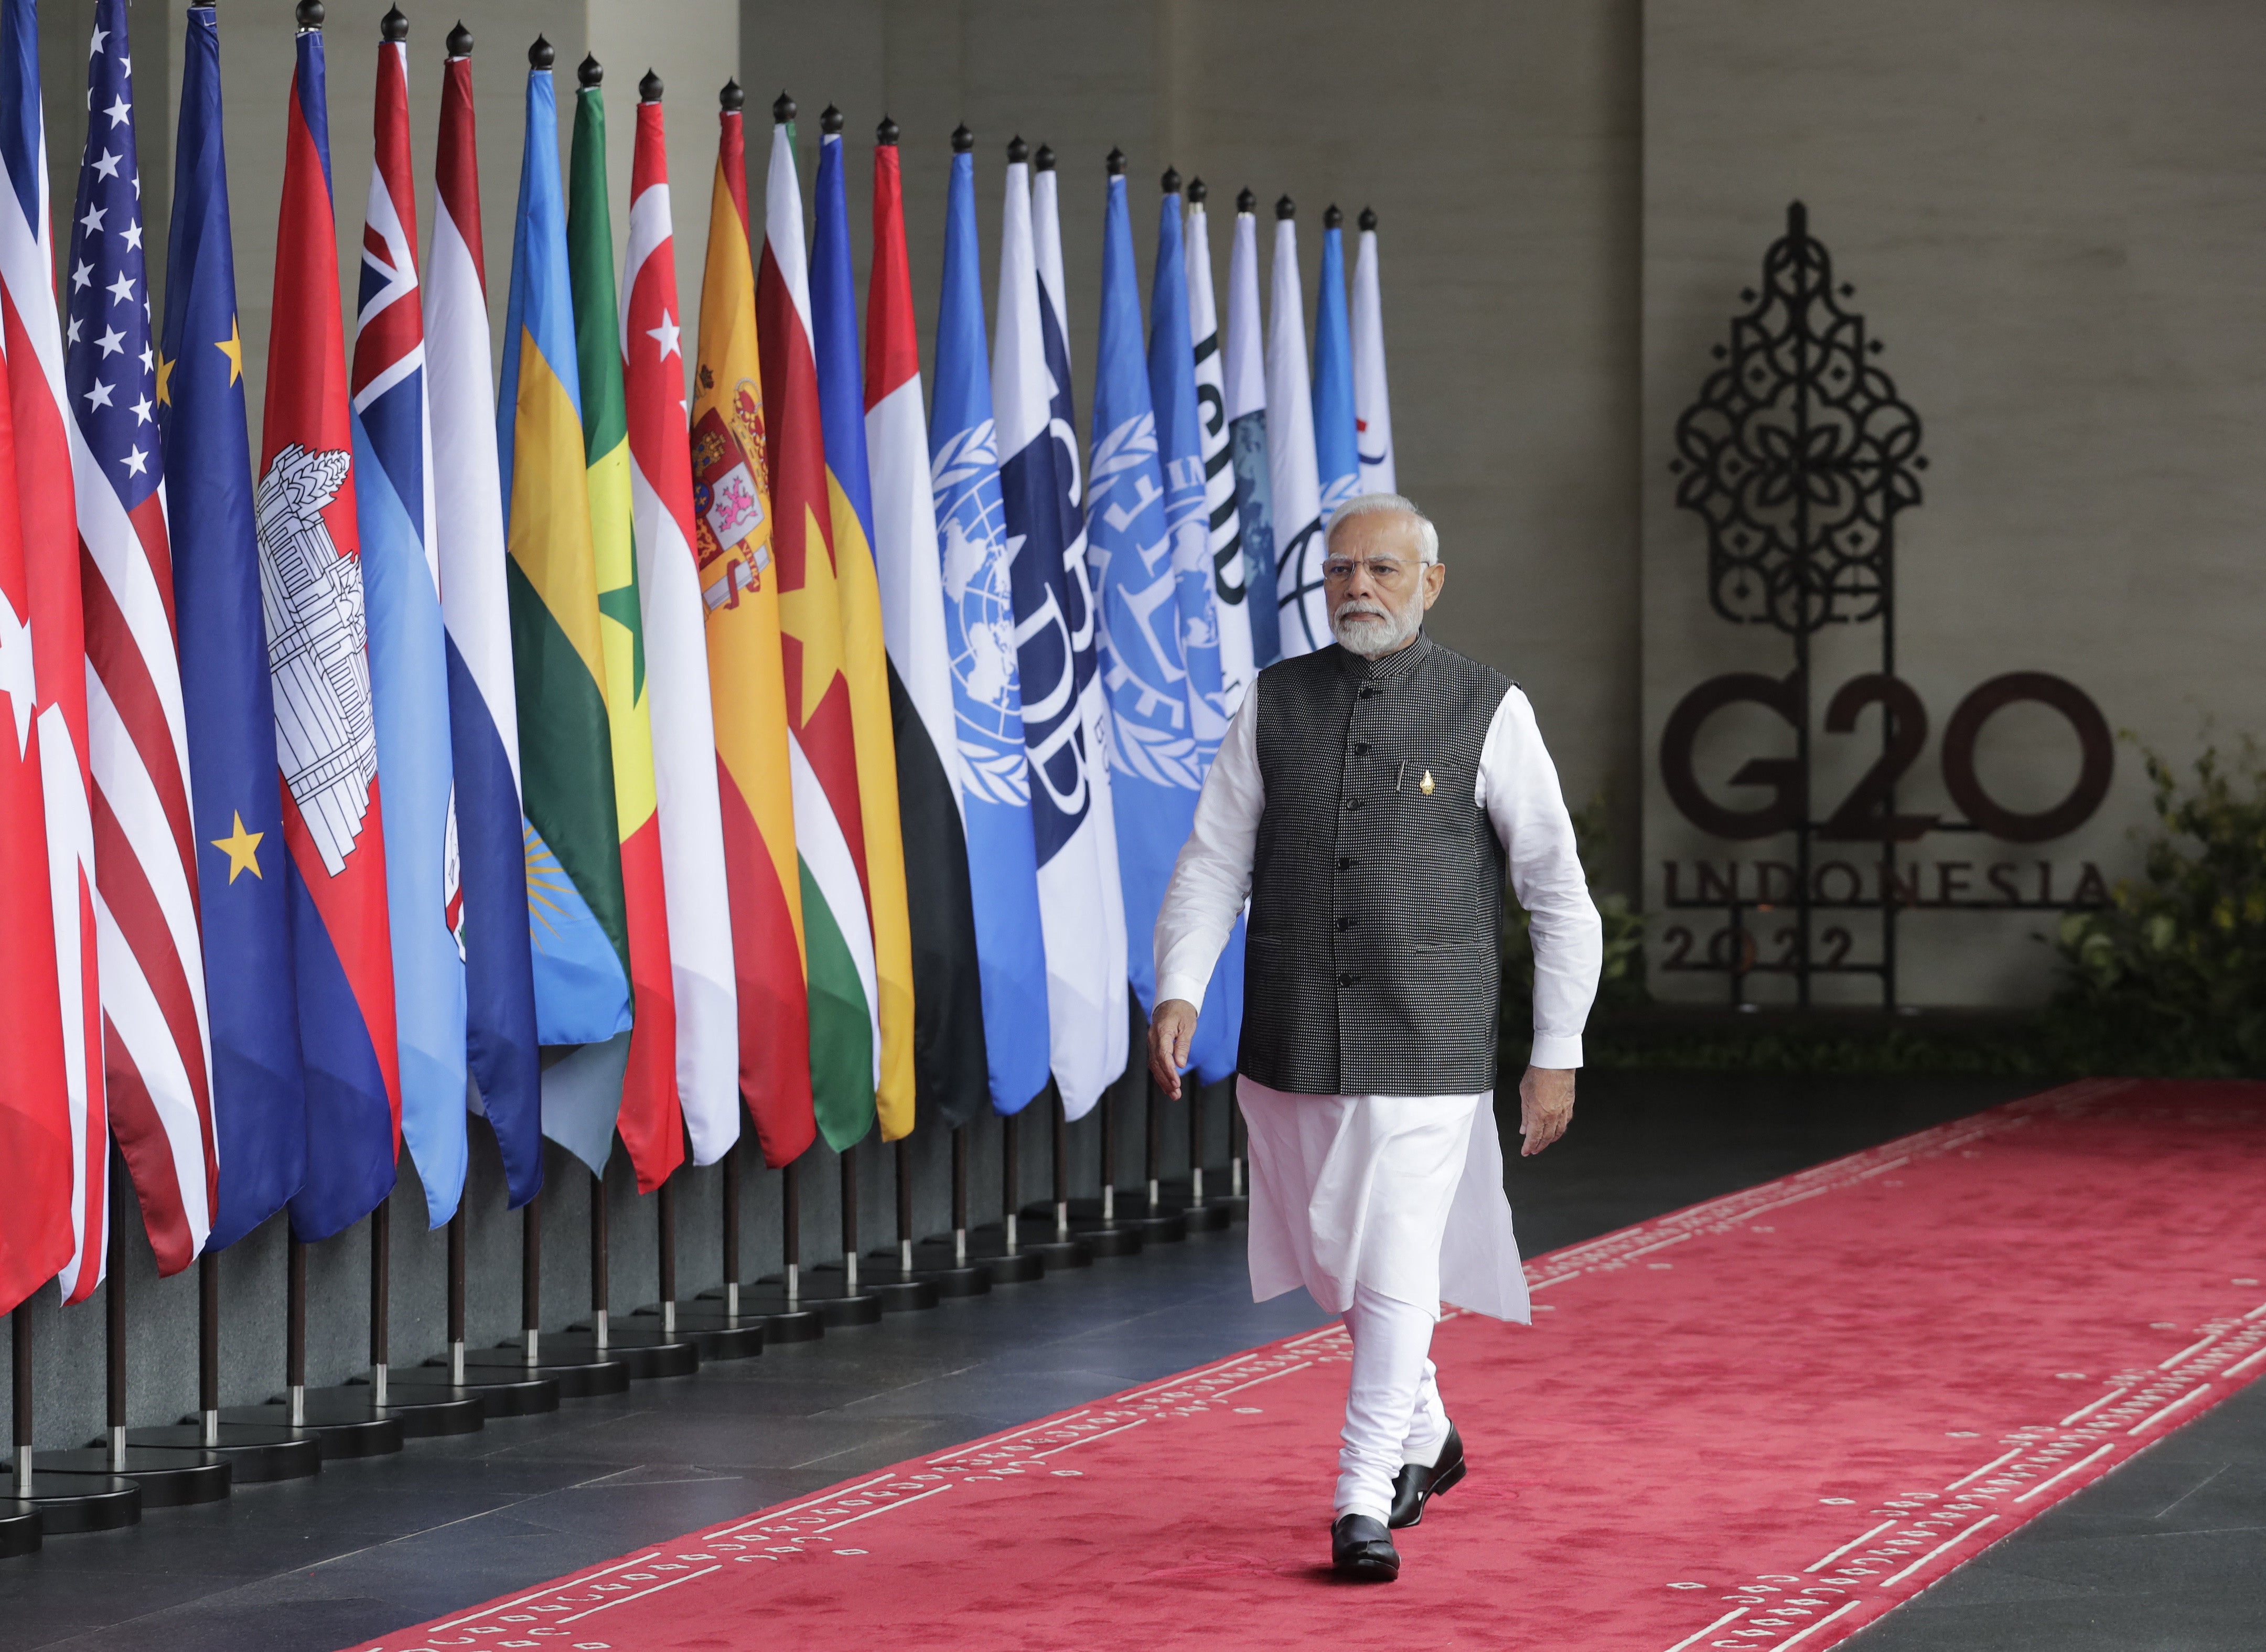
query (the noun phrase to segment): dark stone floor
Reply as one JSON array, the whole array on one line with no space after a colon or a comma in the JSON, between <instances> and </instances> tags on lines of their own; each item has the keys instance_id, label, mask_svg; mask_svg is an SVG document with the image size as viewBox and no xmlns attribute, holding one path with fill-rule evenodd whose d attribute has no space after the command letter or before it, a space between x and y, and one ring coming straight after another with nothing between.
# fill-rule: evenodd
<instances>
[{"instance_id":1,"label":"dark stone floor","mask_svg":"<svg viewBox=\"0 0 2266 1652\"><path fill-rule=\"evenodd\" d=\"M325 1652L537 1582L632 1547L1109 1393L1320 1322L1304 1295L1249 1303L1239 1229L827 1338L532 1418L495 1421L477 1436L415 1442L399 1457L332 1465L314 1481L246 1488L220 1506L157 1512L127 1532L51 1539L42 1555L0 1562L0 1652L41 1648ZM1867 1652L2257 1652L2266 1641L2266 1388L2258 1385L2030 1524L1855 1641ZM1969 1112L2018 1093L2011 1082L1758 1079L1597 1072L1586 1077L1576 1126L1561 1145L1509 1172L1522 1239L1530 1254L1565 1245Z\"/></svg>"}]
</instances>

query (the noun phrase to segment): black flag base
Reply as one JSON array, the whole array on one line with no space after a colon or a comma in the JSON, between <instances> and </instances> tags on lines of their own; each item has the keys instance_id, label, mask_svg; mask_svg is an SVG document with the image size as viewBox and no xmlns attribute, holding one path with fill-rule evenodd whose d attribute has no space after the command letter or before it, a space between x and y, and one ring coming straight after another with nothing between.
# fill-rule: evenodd
<instances>
[{"instance_id":1,"label":"black flag base","mask_svg":"<svg viewBox=\"0 0 2266 1652\"><path fill-rule=\"evenodd\" d=\"M0 1560L37 1553L41 1546L42 1525L40 1511L35 1506L19 1500L0 1501Z\"/></svg>"},{"instance_id":2,"label":"black flag base","mask_svg":"<svg viewBox=\"0 0 2266 1652\"><path fill-rule=\"evenodd\" d=\"M935 1287L916 1276L910 1280L897 1279L894 1256L889 1266L889 1277L885 1279L860 1262L854 1293L878 1300L884 1313L925 1311L937 1306L940 1296ZM844 1283L844 1269L839 1262L827 1262L808 1269L802 1278L805 1294L820 1292L845 1297L852 1293Z\"/></svg>"},{"instance_id":3,"label":"black flag base","mask_svg":"<svg viewBox=\"0 0 2266 1652\"><path fill-rule=\"evenodd\" d=\"M984 1268L992 1285L1028 1283L1043 1278L1050 1266L1079 1266L1069 1259L1050 1264L1046 1254L1052 1246L1024 1243L1019 1226L1018 1241L1012 1253L1007 1249L1001 1225L996 1224L969 1229L966 1233L965 1255L967 1262ZM923 1266L932 1257L938 1259L937 1265L956 1265L959 1250L953 1234L933 1235L915 1246L916 1267Z\"/></svg>"},{"instance_id":4,"label":"black flag base","mask_svg":"<svg viewBox=\"0 0 2266 1652\"><path fill-rule=\"evenodd\" d=\"M678 1302L674 1314L676 1336L694 1345L703 1363L736 1360L760 1356L765 1341L766 1319L750 1315L731 1316L720 1311L708 1312L709 1305ZM638 1330L641 1320L658 1322L662 1312L659 1304L640 1306L626 1328L618 1320L611 1335L618 1337L624 1328Z\"/></svg>"},{"instance_id":5,"label":"black flag base","mask_svg":"<svg viewBox=\"0 0 2266 1652\"><path fill-rule=\"evenodd\" d=\"M816 1307L800 1302L791 1307L779 1294L776 1277L763 1286L742 1285L739 1291L740 1312L734 1314L726 1306L726 1292L720 1288L703 1291L694 1303L678 1305L680 1328L686 1325L720 1328L760 1325L765 1343L778 1344L819 1340L824 1335L825 1321Z\"/></svg>"},{"instance_id":6,"label":"black flag base","mask_svg":"<svg viewBox=\"0 0 2266 1652\"><path fill-rule=\"evenodd\" d=\"M128 1448L143 1447L163 1450L201 1449L228 1464L232 1487L311 1477L319 1472L321 1460L319 1440L310 1431L281 1426L223 1422L216 1428L216 1443L208 1444L201 1420L192 1414L178 1424L133 1428L127 1432Z\"/></svg>"},{"instance_id":7,"label":"black flag base","mask_svg":"<svg viewBox=\"0 0 2266 1652\"><path fill-rule=\"evenodd\" d=\"M365 1394L358 1406L344 1405L335 1397L340 1390L306 1390L304 1415L298 1426L315 1436L324 1461L369 1458L401 1451L406 1435L402 1420L374 1410ZM263 1405L223 1407L219 1414L223 1424L237 1423L290 1426L290 1408L286 1401L277 1400ZM328 1396L318 1409L318 1394Z\"/></svg>"},{"instance_id":8,"label":"black flag base","mask_svg":"<svg viewBox=\"0 0 2266 1652\"><path fill-rule=\"evenodd\" d=\"M1206 1173L1206 1192L1202 1203L1193 1202L1188 1182L1166 1181L1159 1186L1159 1210L1182 1215L1190 1232L1223 1231L1246 1216L1248 1200L1244 1197L1232 1197L1212 1189L1225 1188L1226 1177L1224 1172Z\"/></svg>"},{"instance_id":9,"label":"black flag base","mask_svg":"<svg viewBox=\"0 0 2266 1652\"><path fill-rule=\"evenodd\" d=\"M559 1383L548 1378L525 1376L523 1363L515 1370L489 1367L476 1371L468 1369L465 1383L450 1383L444 1361L430 1365L393 1370L389 1372L388 1398L395 1405L419 1405L468 1400L478 1401L486 1419L555 1412L561 1400Z\"/></svg>"},{"instance_id":10,"label":"black flag base","mask_svg":"<svg viewBox=\"0 0 2266 1652\"><path fill-rule=\"evenodd\" d=\"M617 1359L575 1354L553 1354L553 1344L559 1340L550 1333L539 1334L537 1363L529 1364L522 1343L509 1341L492 1349L467 1349L464 1359L467 1388L476 1389L487 1383L536 1379L552 1382L562 1398L578 1398L622 1393L627 1390L630 1376ZM439 1356L428 1361L426 1369L447 1370L447 1360Z\"/></svg>"},{"instance_id":11,"label":"black flag base","mask_svg":"<svg viewBox=\"0 0 2266 1652\"><path fill-rule=\"evenodd\" d=\"M991 1279L986 1268L976 1264L953 1265L947 1250L939 1261L925 1256L917 1246L912 1267L907 1268L899 1247L878 1248L869 1252L860 1268L861 1283L875 1290L910 1283L928 1286L939 1298L957 1298L988 1294Z\"/></svg>"},{"instance_id":12,"label":"black flag base","mask_svg":"<svg viewBox=\"0 0 2266 1652\"><path fill-rule=\"evenodd\" d=\"M862 1289L855 1292L845 1291L839 1267L825 1272L814 1268L800 1268L794 1308L815 1312L827 1330L879 1323L884 1310L880 1298ZM782 1275L764 1276L752 1288L742 1288L742 1311L776 1319L790 1311Z\"/></svg>"},{"instance_id":13,"label":"black flag base","mask_svg":"<svg viewBox=\"0 0 2266 1652\"><path fill-rule=\"evenodd\" d=\"M34 1487L48 1472L117 1475L140 1485L144 1509L186 1506L219 1502L229 1497L231 1483L231 1466L216 1453L198 1449L150 1448L128 1444L122 1465L116 1462L106 1443L99 1437L84 1449L37 1451L33 1455Z\"/></svg>"},{"instance_id":14,"label":"black flag base","mask_svg":"<svg viewBox=\"0 0 2266 1652\"><path fill-rule=\"evenodd\" d=\"M701 1362L700 1349L681 1333L664 1333L657 1320L643 1326L609 1316L607 1341L601 1351L589 1322L580 1323L566 1333L545 1333L539 1344L546 1357L570 1357L600 1353L621 1363L633 1382L696 1374Z\"/></svg>"},{"instance_id":15,"label":"black flag base","mask_svg":"<svg viewBox=\"0 0 2266 1652\"><path fill-rule=\"evenodd\" d=\"M305 1398L307 1423L317 1429L332 1421L355 1423L368 1414L398 1421L405 1439L450 1436L481 1431L486 1421L485 1405L478 1395L424 1389L413 1394L394 1390L390 1373L385 1403L374 1404L372 1385L369 1378L355 1377L341 1386L308 1389Z\"/></svg>"},{"instance_id":16,"label":"black flag base","mask_svg":"<svg viewBox=\"0 0 2266 1652\"><path fill-rule=\"evenodd\" d=\"M1149 1210L1146 1185L1116 1189L1109 1216L1104 1217L1102 1202L1094 1198L1069 1200L1070 1227L1073 1236L1092 1243L1099 1233L1114 1229L1135 1234L1146 1245L1185 1240L1190 1226L1180 1210L1166 1208L1160 1199L1158 1210ZM1056 1218L1056 1206L1051 1202L1034 1202L1024 1208L1024 1221L1052 1232Z\"/></svg>"},{"instance_id":17,"label":"black flag base","mask_svg":"<svg viewBox=\"0 0 2266 1652\"><path fill-rule=\"evenodd\" d=\"M53 1536L115 1530L138 1524L142 1517L142 1489L134 1481L106 1473L33 1473L29 1497L18 1498L12 1465L0 1466L0 1508L23 1504L37 1510L43 1535Z\"/></svg>"}]
</instances>

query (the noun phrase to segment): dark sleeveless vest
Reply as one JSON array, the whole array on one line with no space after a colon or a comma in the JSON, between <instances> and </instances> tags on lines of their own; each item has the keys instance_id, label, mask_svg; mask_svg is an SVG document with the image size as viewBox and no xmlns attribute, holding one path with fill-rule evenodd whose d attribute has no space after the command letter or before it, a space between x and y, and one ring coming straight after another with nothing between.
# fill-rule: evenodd
<instances>
[{"instance_id":1,"label":"dark sleeveless vest","mask_svg":"<svg viewBox=\"0 0 2266 1652\"><path fill-rule=\"evenodd\" d=\"M1297 1093L1451 1094L1489 1090L1495 1081L1506 854L1474 796L1483 742L1511 681L1421 636L1407 648L1372 662L1334 646L1270 666L1257 679L1256 751L1266 793L1254 859L1239 1071L1271 1088Z\"/></svg>"}]
</instances>

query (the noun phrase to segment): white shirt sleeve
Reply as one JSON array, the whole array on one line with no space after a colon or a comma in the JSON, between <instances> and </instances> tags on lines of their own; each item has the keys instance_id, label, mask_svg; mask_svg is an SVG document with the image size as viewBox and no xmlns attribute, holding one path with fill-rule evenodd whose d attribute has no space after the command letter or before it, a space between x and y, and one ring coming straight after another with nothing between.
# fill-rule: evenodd
<instances>
[{"instance_id":1,"label":"white shirt sleeve","mask_svg":"<svg viewBox=\"0 0 2266 1652\"><path fill-rule=\"evenodd\" d=\"M1597 986L1603 959L1602 924L1588 890L1560 783L1527 697L1515 686L1508 691L1488 732L1481 753L1475 800L1485 810L1507 852L1512 888L1530 916L1534 969L1531 1066L1572 1069L1583 1064L1582 1034Z\"/></svg>"},{"instance_id":2,"label":"white shirt sleeve","mask_svg":"<svg viewBox=\"0 0 2266 1652\"><path fill-rule=\"evenodd\" d=\"M1190 837L1178 856L1172 879L1159 909L1153 938L1158 1003L1178 998L1202 1008L1205 990L1249 894L1257 833L1266 799L1256 752L1256 702L1260 686L1255 681L1232 720L1202 786Z\"/></svg>"}]
</instances>

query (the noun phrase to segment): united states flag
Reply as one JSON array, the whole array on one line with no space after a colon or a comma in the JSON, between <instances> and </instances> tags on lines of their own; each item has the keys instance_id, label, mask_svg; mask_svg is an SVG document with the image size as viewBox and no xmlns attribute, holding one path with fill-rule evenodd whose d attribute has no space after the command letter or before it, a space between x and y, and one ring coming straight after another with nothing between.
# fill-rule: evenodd
<instances>
[{"instance_id":1,"label":"united states flag","mask_svg":"<svg viewBox=\"0 0 2266 1652\"><path fill-rule=\"evenodd\" d=\"M144 253L125 0L99 0L91 42L87 137L66 257L64 363L84 601L103 1042L112 1129L133 1176L161 1272L172 1274L195 1258L209 1231L216 1173L188 773L156 406L165 395L165 367L155 356Z\"/></svg>"}]
</instances>

